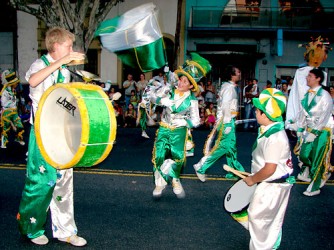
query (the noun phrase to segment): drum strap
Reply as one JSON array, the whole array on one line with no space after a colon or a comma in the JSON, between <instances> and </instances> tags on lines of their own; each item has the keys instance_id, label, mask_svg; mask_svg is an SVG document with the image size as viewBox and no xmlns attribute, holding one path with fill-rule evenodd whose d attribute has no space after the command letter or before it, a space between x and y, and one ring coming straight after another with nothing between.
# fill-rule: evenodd
<instances>
[{"instance_id":1,"label":"drum strap","mask_svg":"<svg viewBox=\"0 0 334 250\"><path fill-rule=\"evenodd\" d=\"M64 65L63 65L59 68L58 72L58 76L57 81L53 84L58 83L64 83L65 78L61 72L61 68L62 69L67 67ZM41 58L46 65L46 66L50 66L50 63L47 58L46 55L43 55ZM52 74L53 76L53 73Z\"/></svg>"}]
</instances>

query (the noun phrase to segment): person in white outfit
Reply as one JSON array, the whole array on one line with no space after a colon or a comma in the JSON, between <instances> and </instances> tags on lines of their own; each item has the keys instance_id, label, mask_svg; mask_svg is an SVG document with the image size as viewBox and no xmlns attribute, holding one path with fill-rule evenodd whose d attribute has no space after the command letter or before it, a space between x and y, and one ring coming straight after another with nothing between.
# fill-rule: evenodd
<instances>
[{"instance_id":1,"label":"person in white outfit","mask_svg":"<svg viewBox=\"0 0 334 250\"><path fill-rule=\"evenodd\" d=\"M235 214L231 214L233 218L242 224L245 228L249 230L250 238L249 249L278 249L280 244L282 233L282 226L286 209L287 207L291 189L295 180L292 175L293 167L289 142L284 126L282 115L285 111L286 103L286 98L282 92L274 88L267 88L261 92L259 98L254 98L253 103L256 108L256 117L257 121L260 125L258 137L253 147L252 156L251 175L243 179L245 183L249 186L257 185L247 210L241 213Z\"/></svg>"},{"instance_id":2,"label":"person in white outfit","mask_svg":"<svg viewBox=\"0 0 334 250\"><path fill-rule=\"evenodd\" d=\"M32 243L39 245L44 245L48 243L48 238L44 235L48 209L50 209L51 213L53 237L60 241L67 242L75 246L83 246L87 243L84 238L77 236L77 228L74 219L73 190L73 169L58 170L54 167L48 164L42 155L36 142L36 138L34 126L31 127L28 149L28 158L26 179L17 217L20 231L22 235L27 237ZM84 60L85 55L78 52L73 52L72 47L75 38L73 34L63 28L55 27L47 31L45 41L48 53L35 61L30 67L26 74L26 79L30 86L30 97L32 101L33 111L30 121L33 126L35 116L39 102L44 92L52 85L66 83L70 81L70 73L65 65L75 60Z\"/></svg>"}]
</instances>

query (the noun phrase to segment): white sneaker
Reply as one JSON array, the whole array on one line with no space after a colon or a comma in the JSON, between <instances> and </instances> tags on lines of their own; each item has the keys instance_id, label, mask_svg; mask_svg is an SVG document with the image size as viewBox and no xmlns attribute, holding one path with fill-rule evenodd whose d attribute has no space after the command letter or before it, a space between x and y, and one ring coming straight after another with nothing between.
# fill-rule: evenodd
<instances>
[{"instance_id":1,"label":"white sneaker","mask_svg":"<svg viewBox=\"0 0 334 250\"><path fill-rule=\"evenodd\" d=\"M298 174L297 177L297 179L305 182L311 182L311 178L303 176L304 175Z\"/></svg>"},{"instance_id":2,"label":"white sneaker","mask_svg":"<svg viewBox=\"0 0 334 250\"><path fill-rule=\"evenodd\" d=\"M45 245L49 242L48 238L44 235L42 235L36 238L32 239L31 238L31 242L32 242L37 245Z\"/></svg>"},{"instance_id":3,"label":"white sneaker","mask_svg":"<svg viewBox=\"0 0 334 250\"><path fill-rule=\"evenodd\" d=\"M194 153L192 152L186 152L186 157L190 157L194 156Z\"/></svg>"},{"instance_id":4,"label":"white sneaker","mask_svg":"<svg viewBox=\"0 0 334 250\"><path fill-rule=\"evenodd\" d=\"M172 184L173 188L173 190L174 194L178 197L177 198L181 199L185 197L185 193L180 181L180 179L173 178Z\"/></svg>"},{"instance_id":5,"label":"white sneaker","mask_svg":"<svg viewBox=\"0 0 334 250\"><path fill-rule=\"evenodd\" d=\"M4 141L4 136L2 136L1 139L1 148L5 148L3 149L7 148Z\"/></svg>"},{"instance_id":6,"label":"white sneaker","mask_svg":"<svg viewBox=\"0 0 334 250\"><path fill-rule=\"evenodd\" d=\"M87 241L83 238L76 235L71 235L73 236L62 238L58 238L59 241L66 242L74 246L79 246L77 247L83 246L87 244Z\"/></svg>"},{"instance_id":7,"label":"white sneaker","mask_svg":"<svg viewBox=\"0 0 334 250\"><path fill-rule=\"evenodd\" d=\"M142 131L142 132L141 136L148 139L149 138L150 138L145 131Z\"/></svg>"},{"instance_id":8,"label":"white sneaker","mask_svg":"<svg viewBox=\"0 0 334 250\"><path fill-rule=\"evenodd\" d=\"M23 141L17 141L20 145L24 146L25 144L25 142Z\"/></svg>"},{"instance_id":9,"label":"white sneaker","mask_svg":"<svg viewBox=\"0 0 334 250\"><path fill-rule=\"evenodd\" d=\"M202 174L196 171L200 168L201 165L199 164L194 164L193 166L195 170L195 172L197 176L201 182L205 182L206 180L206 175L204 174Z\"/></svg>"},{"instance_id":10,"label":"white sneaker","mask_svg":"<svg viewBox=\"0 0 334 250\"><path fill-rule=\"evenodd\" d=\"M167 186L156 186L154 190L153 191L153 197L156 198L160 198L162 196L162 192L165 188Z\"/></svg>"},{"instance_id":11,"label":"white sneaker","mask_svg":"<svg viewBox=\"0 0 334 250\"><path fill-rule=\"evenodd\" d=\"M306 191L305 191L302 193L306 196L315 196L320 194L320 190L317 190L312 192Z\"/></svg>"}]
</instances>

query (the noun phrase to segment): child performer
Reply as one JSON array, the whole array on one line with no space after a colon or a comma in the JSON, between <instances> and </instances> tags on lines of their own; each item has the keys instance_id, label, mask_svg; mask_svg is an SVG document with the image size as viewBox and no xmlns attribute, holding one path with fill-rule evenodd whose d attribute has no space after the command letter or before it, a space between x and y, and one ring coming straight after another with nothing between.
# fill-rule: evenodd
<instances>
[{"instance_id":1,"label":"child performer","mask_svg":"<svg viewBox=\"0 0 334 250\"><path fill-rule=\"evenodd\" d=\"M69 243L75 246L83 246L87 243L84 238L77 236L77 228L74 219L73 188L73 169L58 170L46 162L41 153L36 142L36 138L34 126L31 127L28 149L28 158L26 179L17 217L19 227L21 234L28 237L32 243L39 245L43 245L47 244L49 240L44 234L45 230L44 227L46 222L48 209L50 208L51 213L53 236L60 241ZM77 52L73 52L72 47L75 37L73 34L63 28L55 27L47 31L45 41L48 53L35 61L26 74L26 79L29 83L30 87L30 93L29 95L33 102L33 110L31 118L32 126L34 121L34 115L36 113L40 99L45 91L54 84L66 83L70 81L70 73L64 66L74 60L84 60L84 54Z\"/></svg>"},{"instance_id":2,"label":"child performer","mask_svg":"<svg viewBox=\"0 0 334 250\"><path fill-rule=\"evenodd\" d=\"M211 70L211 66L207 60L195 53L191 53L192 60L187 62L173 73L169 72L171 86L161 86L156 88L152 88L150 96L152 102L165 107L163 112L162 117L154 145L152 161L154 165L155 188L153 194L153 198L160 198L164 189L172 178L173 191L178 198L185 198L185 193L180 181L180 174L186 158L186 144L189 129L199 126L200 122L198 105L198 101L194 93L198 92L198 87L197 82ZM176 75L179 80L175 80ZM177 81L177 86L173 85Z\"/></svg>"},{"instance_id":3,"label":"child performer","mask_svg":"<svg viewBox=\"0 0 334 250\"><path fill-rule=\"evenodd\" d=\"M288 138L284 129L284 124L282 115L285 111L286 105L286 98L282 92L274 88L267 88L261 92L259 98L254 98L253 103L256 108L256 117L257 121L260 125L258 137L253 147L251 172L253 174L243 179L248 186L258 184L246 212L241 215L236 214L232 214L232 217L242 224L245 228L249 230L251 238L249 246L249 249L277 249L280 243L282 230L283 219L285 214L292 185L295 181L292 175L293 169L291 154Z\"/></svg>"}]
</instances>

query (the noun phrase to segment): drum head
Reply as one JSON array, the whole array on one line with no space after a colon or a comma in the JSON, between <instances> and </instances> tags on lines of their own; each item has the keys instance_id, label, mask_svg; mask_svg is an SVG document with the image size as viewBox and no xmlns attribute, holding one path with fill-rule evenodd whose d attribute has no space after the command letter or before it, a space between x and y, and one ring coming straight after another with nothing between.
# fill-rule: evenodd
<instances>
[{"instance_id":1,"label":"drum head","mask_svg":"<svg viewBox=\"0 0 334 250\"><path fill-rule=\"evenodd\" d=\"M233 213L239 212L246 208L249 204L255 191L257 185L249 186L241 179L232 186L228 191L225 196L224 203L225 210L228 212Z\"/></svg>"}]
</instances>

